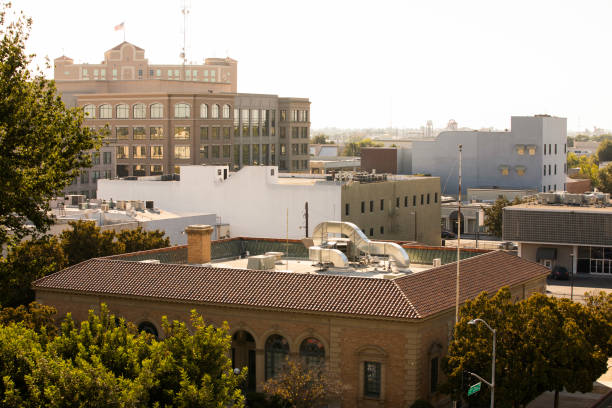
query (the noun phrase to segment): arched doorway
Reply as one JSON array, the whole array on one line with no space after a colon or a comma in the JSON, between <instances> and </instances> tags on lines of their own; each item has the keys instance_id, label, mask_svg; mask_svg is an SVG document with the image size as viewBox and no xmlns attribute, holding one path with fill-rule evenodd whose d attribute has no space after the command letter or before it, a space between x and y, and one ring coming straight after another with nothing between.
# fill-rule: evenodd
<instances>
[{"instance_id":1,"label":"arched doorway","mask_svg":"<svg viewBox=\"0 0 612 408\"><path fill-rule=\"evenodd\" d=\"M449 216L449 220L452 231L456 234L458 233L458 211L453 211ZM461 218L462 234L464 230L465 232L465 220L463 214L461 214Z\"/></svg>"},{"instance_id":2,"label":"arched doorway","mask_svg":"<svg viewBox=\"0 0 612 408\"><path fill-rule=\"evenodd\" d=\"M265 366L266 380L274 377L279 374L282 370L289 352L289 342L282 336L277 334L273 334L266 339L265 350Z\"/></svg>"},{"instance_id":3,"label":"arched doorway","mask_svg":"<svg viewBox=\"0 0 612 408\"><path fill-rule=\"evenodd\" d=\"M248 368L247 391L254 391L256 388L256 345L253 336L248 332L244 330L238 330L232 337L232 368Z\"/></svg>"},{"instance_id":4,"label":"arched doorway","mask_svg":"<svg viewBox=\"0 0 612 408\"><path fill-rule=\"evenodd\" d=\"M138 331L140 332L144 332L153 335L157 340L158 336L158 332L156 327L152 323L147 321L142 321L138 326Z\"/></svg>"},{"instance_id":5,"label":"arched doorway","mask_svg":"<svg viewBox=\"0 0 612 408\"><path fill-rule=\"evenodd\" d=\"M300 356L303 360L306 366L312 369L318 369L322 367L325 361L325 350L324 346L321 341L313 337L310 337L303 340L300 346L300 351L299 349Z\"/></svg>"}]
</instances>

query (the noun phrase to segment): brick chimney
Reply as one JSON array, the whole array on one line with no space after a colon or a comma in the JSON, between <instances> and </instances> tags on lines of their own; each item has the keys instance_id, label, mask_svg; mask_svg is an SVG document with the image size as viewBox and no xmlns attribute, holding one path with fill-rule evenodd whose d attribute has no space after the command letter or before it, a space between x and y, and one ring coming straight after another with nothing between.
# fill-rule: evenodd
<instances>
[{"instance_id":1,"label":"brick chimney","mask_svg":"<svg viewBox=\"0 0 612 408\"><path fill-rule=\"evenodd\" d=\"M188 255L187 263L191 264L198 264L209 263L211 260L211 235L213 231L213 227L209 225L191 225L186 228L188 247L187 249Z\"/></svg>"}]
</instances>

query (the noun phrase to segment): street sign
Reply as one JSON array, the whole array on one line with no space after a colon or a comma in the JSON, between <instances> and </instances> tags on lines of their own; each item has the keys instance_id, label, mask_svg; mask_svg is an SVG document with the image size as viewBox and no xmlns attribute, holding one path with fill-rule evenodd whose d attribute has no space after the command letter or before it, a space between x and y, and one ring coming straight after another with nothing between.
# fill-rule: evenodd
<instances>
[{"instance_id":1,"label":"street sign","mask_svg":"<svg viewBox=\"0 0 612 408\"><path fill-rule=\"evenodd\" d=\"M479 382L471 386L470 387L468 391L467 395L470 396L480 391L481 387L481 382Z\"/></svg>"}]
</instances>

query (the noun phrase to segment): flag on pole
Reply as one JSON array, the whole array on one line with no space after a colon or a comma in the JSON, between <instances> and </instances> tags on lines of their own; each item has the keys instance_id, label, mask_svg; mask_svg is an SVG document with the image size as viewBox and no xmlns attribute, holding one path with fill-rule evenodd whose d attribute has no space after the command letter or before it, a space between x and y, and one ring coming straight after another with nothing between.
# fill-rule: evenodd
<instances>
[{"instance_id":1,"label":"flag on pole","mask_svg":"<svg viewBox=\"0 0 612 408\"><path fill-rule=\"evenodd\" d=\"M120 23L120 24L115 26L114 29L115 31L124 30L124 22Z\"/></svg>"}]
</instances>

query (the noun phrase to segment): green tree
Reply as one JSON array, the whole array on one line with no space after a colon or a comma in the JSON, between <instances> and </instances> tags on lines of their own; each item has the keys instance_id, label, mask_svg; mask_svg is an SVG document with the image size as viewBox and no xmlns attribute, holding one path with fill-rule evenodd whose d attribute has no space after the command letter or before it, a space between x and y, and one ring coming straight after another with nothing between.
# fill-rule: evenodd
<instances>
[{"instance_id":1,"label":"green tree","mask_svg":"<svg viewBox=\"0 0 612 408\"><path fill-rule=\"evenodd\" d=\"M117 240L122 246L122 252L127 253L160 248L164 248L170 246L170 239L165 236L165 232L160 230L150 231L145 231L140 226L133 230L123 230L116 234Z\"/></svg>"},{"instance_id":2,"label":"green tree","mask_svg":"<svg viewBox=\"0 0 612 408\"><path fill-rule=\"evenodd\" d=\"M365 147L381 147L384 145L380 142L376 142L369 138L365 138L360 140L353 140L346 144L343 152L344 156L360 156L361 149Z\"/></svg>"},{"instance_id":3,"label":"green tree","mask_svg":"<svg viewBox=\"0 0 612 408\"><path fill-rule=\"evenodd\" d=\"M340 382L331 376L325 369L320 367L316 368L307 366L304 362L298 360L288 359L282 372L275 377L268 380L264 385L264 389L270 396L277 397L286 402L293 408L302 408L319 407L340 396L342 387Z\"/></svg>"},{"instance_id":4,"label":"green tree","mask_svg":"<svg viewBox=\"0 0 612 408\"><path fill-rule=\"evenodd\" d=\"M612 140L608 139L605 139L600 143L597 151L596 154L600 163L606 161L612 161Z\"/></svg>"},{"instance_id":5,"label":"green tree","mask_svg":"<svg viewBox=\"0 0 612 408\"><path fill-rule=\"evenodd\" d=\"M568 152L567 157L567 165L568 169L578 167L580 163L580 159L576 154L572 152Z\"/></svg>"},{"instance_id":6,"label":"green tree","mask_svg":"<svg viewBox=\"0 0 612 408\"><path fill-rule=\"evenodd\" d=\"M26 304L34 300L34 293L30 287L33 281L60 270L68 264L62 247L56 237L42 237L11 244L7 249L8 253L5 258L0 259L0 305L14 307L19 305Z\"/></svg>"},{"instance_id":7,"label":"green tree","mask_svg":"<svg viewBox=\"0 0 612 408\"><path fill-rule=\"evenodd\" d=\"M570 136L569 135L566 139L567 147L574 147L574 138L573 138Z\"/></svg>"},{"instance_id":8,"label":"green tree","mask_svg":"<svg viewBox=\"0 0 612 408\"><path fill-rule=\"evenodd\" d=\"M333 142L328 141L327 136L323 134L319 134L314 136L311 141L311 144L330 144Z\"/></svg>"},{"instance_id":9,"label":"green tree","mask_svg":"<svg viewBox=\"0 0 612 408\"><path fill-rule=\"evenodd\" d=\"M500 237L502 236L503 218L503 208L512 205L516 205L522 203L521 199L517 197L511 202L507 200L505 196L500 196L494 203L490 208L485 208L484 213L485 217L484 224L488 231L495 236Z\"/></svg>"},{"instance_id":10,"label":"green tree","mask_svg":"<svg viewBox=\"0 0 612 408\"><path fill-rule=\"evenodd\" d=\"M63 322L59 334L49 341L42 341L42 335L20 323L0 324L0 405L7 407L147 407L151 406L244 407L244 399L238 387L247 374L234 375L229 357L231 339L226 325L216 328L205 324L202 317L193 312L190 331L184 323L164 321L165 339L158 341L148 334L137 332L134 326L110 314L106 306L102 304L100 314L90 312L87 320L78 327L69 315Z\"/></svg>"},{"instance_id":11,"label":"green tree","mask_svg":"<svg viewBox=\"0 0 612 408\"><path fill-rule=\"evenodd\" d=\"M599 169L598 174L598 188L603 192L608 193L612 193L612 163L610 163L605 167Z\"/></svg>"},{"instance_id":12,"label":"green tree","mask_svg":"<svg viewBox=\"0 0 612 408\"><path fill-rule=\"evenodd\" d=\"M574 140L580 142L589 141L590 139L591 138L587 135L579 134L574 137Z\"/></svg>"},{"instance_id":13,"label":"green tree","mask_svg":"<svg viewBox=\"0 0 612 408\"><path fill-rule=\"evenodd\" d=\"M57 312L55 308L35 302L32 302L26 306L22 305L15 308L9 307L0 308L0 325L8 325L11 323L22 323L24 327L31 329L40 334L44 331L48 335L53 337L57 333L57 329L55 325L54 317Z\"/></svg>"},{"instance_id":14,"label":"green tree","mask_svg":"<svg viewBox=\"0 0 612 408\"><path fill-rule=\"evenodd\" d=\"M607 365L609 332L604 329L610 323L594 313L587 307L566 299L560 299L537 293L519 302L513 302L508 288L504 288L491 298L485 293L466 303L461 310L461 317L455 328L454 337L449 346L448 355L443 361L443 368L450 380L445 389L457 397L464 394L467 389L461 389L461 375L464 369L477 373L490 380L492 337L485 325L468 325L472 318L481 318L497 331L496 381L495 396L497 406L519 407L524 406L546 390L557 393L561 390L588 392L592 389L592 383L607 370ZM486 405L490 397L489 389L470 397L477 406Z\"/></svg>"},{"instance_id":15,"label":"green tree","mask_svg":"<svg viewBox=\"0 0 612 408\"><path fill-rule=\"evenodd\" d=\"M99 137L83 125L83 113L81 108L67 109L58 95L53 81L46 80L41 72L32 73L28 68L33 56L25 53L25 44L29 35L31 20L11 12L9 3L0 12L0 125L0 226L0 243L4 244L12 239L16 241L35 232L45 231L53 221L49 213L49 200L60 193L78 173L78 168L90 166L90 157L84 151L99 146ZM34 230L27 226L28 220L33 224Z\"/></svg>"},{"instance_id":16,"label":"green tree","mask_svg":"<svg viewBox=\"0 0 612 408\"><path fill-rule=\"evenodd\" d=\"M115 240L116 236L115 232L111 230L102 232L92 221L85 221L79 220L68 224L73 228L65 230L61 233L60 238L61 246L67 258L68 265L73 265L92 258L119 254L123 252L123 245Z\"/></svg>"}]
</instances>

